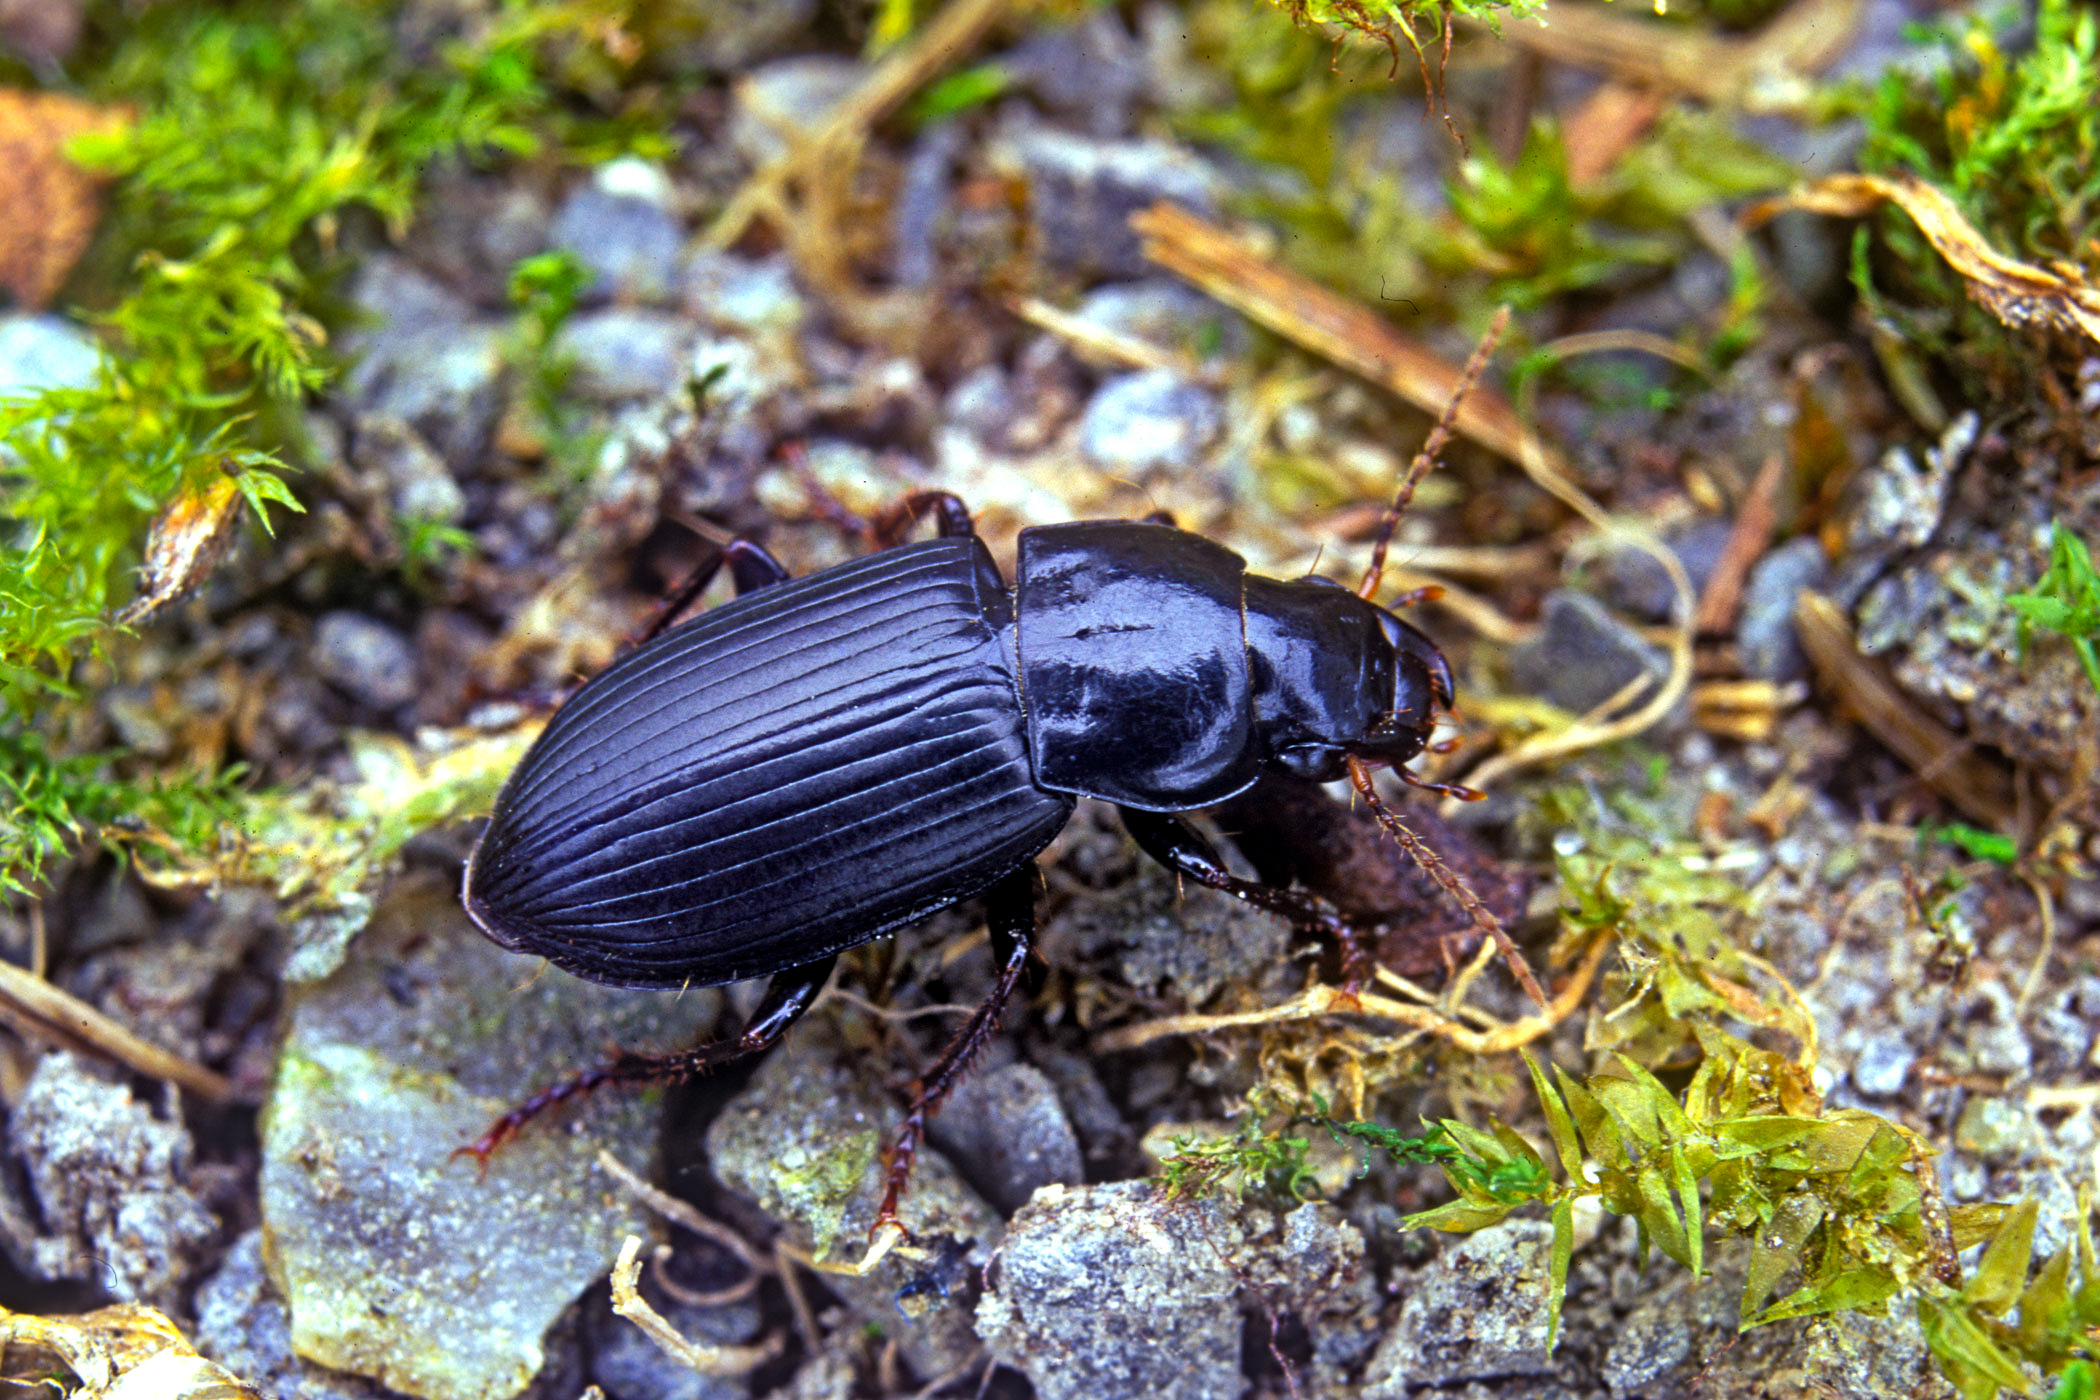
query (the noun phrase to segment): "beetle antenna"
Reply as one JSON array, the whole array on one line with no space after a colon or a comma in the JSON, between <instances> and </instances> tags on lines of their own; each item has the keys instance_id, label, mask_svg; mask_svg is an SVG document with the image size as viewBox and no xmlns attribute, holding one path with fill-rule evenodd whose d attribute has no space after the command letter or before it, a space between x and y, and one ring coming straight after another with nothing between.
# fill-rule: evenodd
<instances>
[{"instance_id":1,"label":"beetle antenna","mask_svg":"<svg viewBox=\"0 0 2100 1400\"><path fill-rule=\"evenodd\" d=\"M1426 843L1399 820L1377 795L1369 769L1352 754L1346 760L1353 789L1361 796L1380 825L1411 859L1466 912L1474 924L1495 942L1514 977L1534 1002L1543 1008L1549 1003L1532 969L1503 924L1456 872Z\"/></svg>"},{"instance_id":2,"label":"beetle antenna","mask_svg":"<svg viewBox=\"0 0 2100 1400\"><path fill-rule=\"evenodd\" d=\"M1433 468L1453 430L1461 406L1487 364L1509 321L1509 307L1500 307L1489 328L1463 368L1442 413L1407 468L1395 496L1381 519L1371 560L1356 593L1367 601L1374 600L1380 585L1390 543L1420 481Z\"/></svg>"}]
</instances>

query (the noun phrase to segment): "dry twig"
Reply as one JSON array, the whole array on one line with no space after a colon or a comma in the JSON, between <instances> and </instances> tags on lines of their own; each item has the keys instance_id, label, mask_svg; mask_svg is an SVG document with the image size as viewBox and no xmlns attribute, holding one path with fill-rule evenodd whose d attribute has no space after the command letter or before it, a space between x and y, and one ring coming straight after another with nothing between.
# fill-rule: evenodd
<instances>
[{"instance_id":1,"label":"dry twig","mask_svg":"<svg viewBox=\"0 0 2100 1400\"><path fill-rule=\"evenodd\" d=\"M209 1101L223 1102L233 1098L233 1086L223 1076L196 1062L147 1041L78 998L12 964L0 960L0 1020L24 1037L41 1037L114 1060L143 1075L172 1082Z\"/></svg>"}]
</instances>

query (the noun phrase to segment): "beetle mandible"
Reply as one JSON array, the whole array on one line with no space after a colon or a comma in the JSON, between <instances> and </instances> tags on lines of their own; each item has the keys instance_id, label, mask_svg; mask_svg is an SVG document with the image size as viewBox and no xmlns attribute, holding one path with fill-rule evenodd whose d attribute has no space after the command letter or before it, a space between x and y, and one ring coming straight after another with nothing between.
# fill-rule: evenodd
<instances>
[{"instance_id":1,"label":"beetle mandible","mask_svg":"<svg viewBox=\"0 0 2100 1400\"><path fill-rule=\"evenodd\" d=\"M505 784L467 864L461 897L474 921L495 941L597 982L638 987L706 986L770 976L764 998L740 1034L667 1057L623 1056L545 1090L498 1120L466 1151L483 1160L535 1115L604 1083L663 1081L704 1073L771 1046L816 999L840 954L982 893L997 972L990 992L921 1078L893 1143L876 1230L905 1236L896 1213L925 1124L990 1035L1024 971L1034 931L1035 861L1086 795L1114 803L1136 845L1172 870L1337 940L1350 984L1360 984L1368 957L1357 932L1314 895L1238 878L1180 814L1241 794L1270 766L1321 783L1347 777L1371 800L1365 766L1391 766L1415 786L1472 796L1407 772L1454 698L1450 666L1429 637L1374 601L1393 527L1451 424L1455 397L1386 513L1370 568L1356 591L1318 576L1284 581L1248 573L1238 553L1165 522L1090 521L1023 529L1010 590L956 496L921 492L898 507L903 522L932 507L940 538L896 547L797 579L752 542L736 540L707 560L660 617L668 622L727 566L739 596L629 651L560 707ZM1492 336L1466 368L1459 395L1483 364Z\"/></svg>"}]
</instances>

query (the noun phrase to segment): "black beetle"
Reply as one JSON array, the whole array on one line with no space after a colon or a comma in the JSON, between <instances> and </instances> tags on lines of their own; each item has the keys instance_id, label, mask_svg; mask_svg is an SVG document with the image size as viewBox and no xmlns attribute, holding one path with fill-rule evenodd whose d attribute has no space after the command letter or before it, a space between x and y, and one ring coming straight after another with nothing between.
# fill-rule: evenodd
<instances>
[{"instance_id":1,"label":"black beetle","mask_svg":"<svg viewBox=\"0 0 2100 1400\"><path fill-rule=\"evenodd\" d=\"M1158 523L1086 522L1024 529L1011 593L955 497L931 492L906 506L936 505L942 534L796 579L748 541L731 544L685 586L690 600L727 561L740 596L632 650L560 708L506 784L468 864L462 898L475 921L496 941L602 983L661 988L773 977L764 1001L740 1036L667 1058L624 1057L546 1091L498 1121L469 1151L483 1158L536 1113L596 1085L697 1074L768 1046L813 1002L839 954L983 891L998 973L992 992L921 1080L895 1144L878 1228L894 1215L924 1124L988 1034L1022 974L1032 938L1036 856L1063 827L1081 794L1115 803L1138 846L1180 874L1334 936L1360 970L1352 929L1315 897L1233 877L1206 839L1173 813L1214 805L1249 788L1267 767L1326 782L1363 763L1399 767L1422 752L1453 690L1450 669L1433 641L1367 597L1319 577L1284 582L1246 573L1242 557L1211 540Z\"/></svg>"}]
</instances>

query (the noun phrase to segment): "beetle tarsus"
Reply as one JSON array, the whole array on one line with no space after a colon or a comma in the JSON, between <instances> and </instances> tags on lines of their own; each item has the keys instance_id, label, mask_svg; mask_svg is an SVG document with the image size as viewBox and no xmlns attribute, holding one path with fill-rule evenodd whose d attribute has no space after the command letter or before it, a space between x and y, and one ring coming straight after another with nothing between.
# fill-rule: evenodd
<instances>
[{"instance_id":1,"label":"beetle tarsus","mask_svg":"<svg viewBox=\"0 0 2100 1400\"><path fill-rule=\"evenodd\" d=\"M1467 802L1477 802L1485 799L1486 793L1461 784L1446 783L1424 778L1401 766L1395 770L1401 781L1410 787Z\"/></svg>"},{"instance_id":2,"label":"beetle tarsus","mask_svg":"<svg viewBox=\"0 0 2100 1400\"><path fill-rule=\"evenodd\" d=\"M1033 944L1036 871L1032 861L999 880L987 895L987 919L992 948L1000 966L988 995L914 1087L914 1098L887 1154L885 1191L869 1238L890 1227L909 1239L896 1211L908 1185L927 1120L961 1081L971 1062L993 1034L1005 1006L1022 979Z\"/></svg>"}]
</instances>

